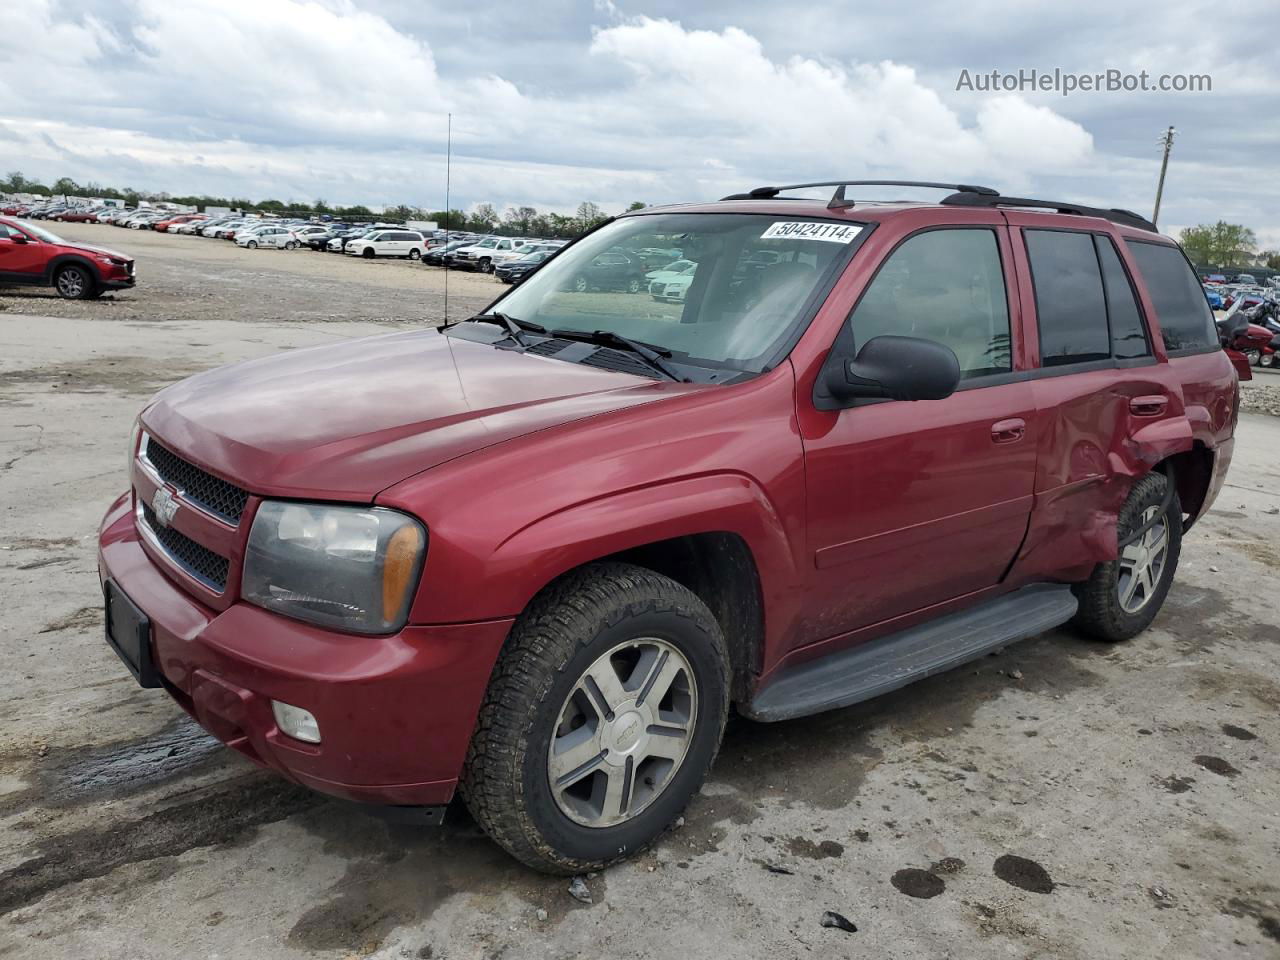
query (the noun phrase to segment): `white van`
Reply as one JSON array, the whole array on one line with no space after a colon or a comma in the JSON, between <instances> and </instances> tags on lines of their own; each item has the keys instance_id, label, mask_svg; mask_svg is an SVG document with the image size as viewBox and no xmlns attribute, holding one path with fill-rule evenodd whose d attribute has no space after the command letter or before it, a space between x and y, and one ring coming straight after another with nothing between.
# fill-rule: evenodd
<instances>
[{"instance_id":1,"label":"white van","mask_svg":"<svg viewBox=\"0 0 1280 960\"><path fill-rule=\"evenodd\" d=\"M420 232L400 229L385 229L347 243L345 253L370 259L377 257L406 257L412 260L419 260L428 244Z\"/></svg>"}]
</instances>

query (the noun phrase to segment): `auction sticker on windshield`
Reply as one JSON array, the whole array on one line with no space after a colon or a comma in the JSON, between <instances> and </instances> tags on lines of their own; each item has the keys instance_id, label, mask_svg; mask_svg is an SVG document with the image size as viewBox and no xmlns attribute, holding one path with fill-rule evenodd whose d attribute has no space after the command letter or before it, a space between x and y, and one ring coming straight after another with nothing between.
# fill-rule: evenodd
<instances>
[{"instance_id":1,"label":"auction sticker on windshield","mask_svg":"<svg viewBox=\"0 0 1280 960\"><path fill-rule=\"evenodd\" d=\"M760 239L783 239L816 240L839 243L850 243L859 233L862 227L853 225L817 222L776 222L767 227Z\"/></svg>"}]
</instances>

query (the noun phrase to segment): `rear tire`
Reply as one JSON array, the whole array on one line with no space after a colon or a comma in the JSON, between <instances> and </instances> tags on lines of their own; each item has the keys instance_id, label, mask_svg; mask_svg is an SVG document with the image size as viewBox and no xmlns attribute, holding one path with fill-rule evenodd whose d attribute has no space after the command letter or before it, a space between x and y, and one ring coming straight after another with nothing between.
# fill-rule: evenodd
<instances>
[{"instance_id":1,"label":"rear tire","mask_svg":"<svg viewBox=\"0 0 1280 960\"><path fill-rule=\"evenodd\" d=\"M537 596L514 626L495 667L478 719L460 784L462 798L484 831L515 858L539 871L564 875L598 869L645 848L678 816L701 785L719 747L730 701L728 660L719 626L703 602L680 584L649 570L620 562L587 566L564 577ZM593 754L566 774L558 772L578 763L577 756L557 756L557 752Z\"/></svg>"},{"instance_id":2,"label":"rear tire","mask_svg":"<svg viewBox=\"0 0 1280 960\"><path fill-rule=\"evenodd\" d=\"M408 259L412 261L420 260L422 255L421 256L421 251L415 248L410 251L408 255Z\"/></svg>"},{"instance_id":3,"label":"rear tire","mask_svg":"<svg viewBox=\"0 0 1280 960\"><path fill-rule=\"evenodd\" d=\"M1182 529L1182 513L1179 499L1175 490L1160 522L1135 543L1123 548L1116 559L1097 566L1089 579L1073 588L1079 602L1078 612L1070 623L1080 631L1096 639L1111 642L1126 641L1146 629L1159 611L1171 586L1179 560ZM1120 511L1117 526L1117 539L1121 541L1158 513L1169 486L1169 478L1164 473L1152 472L1136 482Z\"/></svg>"},{"instance_id":4,"label":"rear tire","mask_svg":"<svg viewBox=\"0 0 1280 960\"><path fill-rule=\"evenodd\" d=\"M587 292L589 288L589 284L585 277L578 277L573 282L573 288L576 292L583 293Z\"/></svg>"},{"instance_id":5,"label":"rear tire","mask_svg":"<svg viewBox=\"0 0 1280 960\"><path fill-rule=\"evenodd\" d=\"M68 299L94 299L96 290L96 282L85 267L73 263L60 268L55 278L55 288L61 298Z\"/></svg>"},{"instance_id":6,"label":"rear tire","mask_svg":"<svg viewBox=\"0 0 1280 960\"><path fill-rule=\"evenodd\" d=\"M633 278L628 281L626 288L627 292L631 294L639 293L641 288L641 283L637 278Z\"/></svg>"},{"instance_id":7,"label":"rear tire","mask_svg":"<svg viewBox=\"0 0 1280 960\"><path fill-rule=\"evenodd\" d=\"M287 250L293 250L297 249L298 245L296 241L286 241L284 248Z\"/></svg>"}]
</instances>

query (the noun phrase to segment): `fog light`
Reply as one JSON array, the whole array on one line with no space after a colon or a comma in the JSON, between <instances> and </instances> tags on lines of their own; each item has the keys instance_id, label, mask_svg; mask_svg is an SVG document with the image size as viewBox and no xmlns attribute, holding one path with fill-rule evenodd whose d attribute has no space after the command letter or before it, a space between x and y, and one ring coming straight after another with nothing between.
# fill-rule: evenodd
<instances>
[{"instance_id":1,"label":"fog light","mask_svg":"<svg viewBox=\"0 0 1280 960\"><path fill-rule=\"evenodd\" d=\"M317 721L310 712L283 702L272 700L272 706L274 718L282 732L291 737L310 743L321 743L321 737Z\"/></svg>"}]
</instances>

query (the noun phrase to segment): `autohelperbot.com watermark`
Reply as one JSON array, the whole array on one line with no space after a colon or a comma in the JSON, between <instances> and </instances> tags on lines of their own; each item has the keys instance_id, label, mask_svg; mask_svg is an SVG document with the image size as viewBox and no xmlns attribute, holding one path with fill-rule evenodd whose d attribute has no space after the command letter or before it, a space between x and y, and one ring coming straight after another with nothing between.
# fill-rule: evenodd
<instances>
[{"instance_id":1,"label":"autohelperbot.com watermark","mask_svg":"<svg viewBox=\"0 0 1280 960\"><path fill-rule=\"evenodd\" d=\"M1170 73L1154 74L1146 70L1135 72L1112 69L1089 73L1072 72L1056 68L1050 70L1028 69L1006 72L997 70L985 71L971 71L966 68L961 70L956 85L956 91L985 92L1023 92L1058 93L1064 97L1079 92L1113 92L1199 93L1212 92L1212 76L1208 74Z\"/></svg>"}]
</instances>

